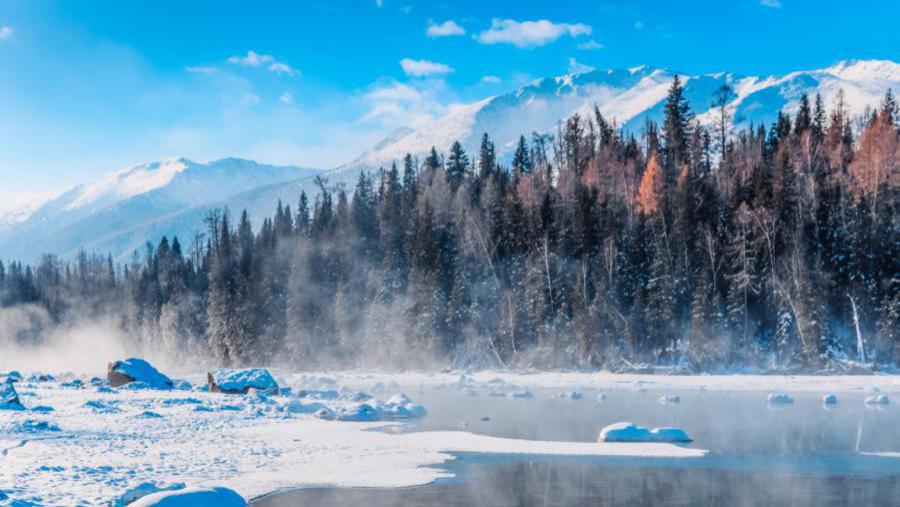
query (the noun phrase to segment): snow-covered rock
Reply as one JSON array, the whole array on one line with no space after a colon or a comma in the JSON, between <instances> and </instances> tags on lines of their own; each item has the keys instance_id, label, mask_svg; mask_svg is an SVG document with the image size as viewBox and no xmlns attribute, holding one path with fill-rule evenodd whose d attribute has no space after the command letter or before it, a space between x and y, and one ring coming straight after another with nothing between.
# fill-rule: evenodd
<instances>
[{"instance_id":1,"label":"snow-covered rock","mask_svg":"<svg viewBox=\"0 0 900 507\"><path fill-rule=\"evenodd\" d=\"M144 482L129 489L119 497L115 504L116 507L123 507L132 504L138 500L151 494L162 492L174 491L184 489L185 483L164 484L153 482Z\"/></svg>"},{"instance_id":2,"label":"snow-covered rock","mask_svg":"<svg viewBox=\"0 0 900 507\"><path fill-rule=\"evenodd\" d=\"M131 507L244 507L248 504L239 494L230 489L220 487L212 488L189 487L175 490L158 492L147 495L130 504Z\"/></svg>"},{"instance_id":3,"label":"snow-covered rock","mask_svg":"<svg viewBox=\"0 0 900 507\"><path fill-rule=\"evenodd\" d=\"M57 432L61 431L58 425L49 421L28 419L19 423L15 427L18 432L28 433Z\"/></svg>"},{"instance_id":4,"label":"snow-covered rock","mask_svg":"<svg viewBox=\"0 0 900 507\"><path fill-rule=\"evenodd\" d=\"M2 381L0 384L0 410L24 410L24 407L21 402L18 394L12 382L6 381Z\"/></svg>"},{"instance_id":5,"label":"snow-covered rock","mask_svg":"<svg viewBox=\"0 0 900 507\"><path fill-rule=\"evenodd\" d=\"M142 382L155 389L170 389L174 387L173 381L160 372L148 362L142 359L136 358L130 358L123 360L119 360L109 363L108 368L107 377L109 382L112 387L120 387L135 382Z\"/></svg>"},{"instance_id":6,"label":"snow-covered rock","mask_svg":"<svg viewBox=\"0 0 900 507\"><path fill-rule=\"evenodd\" d=\"M579 400L582 398L582 394L580 390L574 389L565 394L565 395L568 399L573 400Z\"/></svg>"},{"instance_id":7,"label":"snow-covered rock","mask_svg":"<svg viewBox=\"0 0 900 507\"><path fill-rule=\"evenodd\" d=\"M605 402L607 399L607 394L605 393L599 393L597 396L597 401L600 402Z\"/></svg>"},{"instance_id":8,"label":"snow-covered rock","mask_svg":"<svg viewBox=\"0 0 900 507\"><path fill-rule=\"evenodd\" d=\"M208 386L210 392L219 392L231 394L245 394L252 388L265 393L274 394L278 394L279 388L277 383L268 370L263 368L239 369L220 369L212 371L208 373Z\"/></svg>"},{"instance_id":9,"label":"snow-covered rock","mask_svg":"<svg viewBox=\"0 0 900 507\"><path fill-rule=\"evenodd\" d=\"M0 382L7 381L13 383L22 381L23 378L21 373L17 371L13 370L5 373L0 373Z\"/></svg>"},{"instance_id":10,"label":"snow-covered rock","mask_svg":"<svg viewBox=\"0 0 900 507\"><path fill-rule=\"evenodd\" d=\"M767 403L777 405L794 404L794 400L792 396L784 393L770 393L767 397Z\"/></svg>"},{"instance_id":11,"label":"snow-covered rock","mask_svg":"<svg viewBox=\"0 0 900 507\"><path fill-rule=\"evenodd\" d=\"M692 440L686 432L680 428L668 427L663 427L650 429L636 425L630 422L620 422L609 425L602 429L598 437L598 442L663 442L680 443L691 442Z\"/></svg>"},{"instance_id":12,"label":"snow-covered rock","mask_svg":"<svg viewBox=\"0 0 900 507\"><path fill-rule=\"evenodd\" d=\"M508 393L508 397L516 399L524 399L533 398L534 396L531 390L527 389L519 391L515 391Z\"/></svg>"},{"instance_id":13,"label":"snow-covered rock","mask_svg":"<svg viewBox=\"0 0 900 507\"><path fill-rule=\"evenodd\" d=\"M822 402L823 404L828 405L834 405L838 403L838 399L836 395L834 394L828 394L824 396L823 395Z\"/></svg>"},{"instance_id":14,"label":"snow-covered rock","mask_svg":"<svg viewBox=\"0 0 900 507\"><path fill-rule=\"evenodd\" d=\"M381 418L378 411L368 403L360 403L341 407L336 413L335 419L342 421L357 422L368 422L377 421Z\"/></svg>"},{"instance_id":15,"label":"snow-covered rock","mask_svg":"<svg viewBox=\"0 0 900 507\"><path fill-rule=\"evenodd\" d=\"M676 404L680 403L680 395L662 395L658 401L662 404Z\"/></svg>"},{"instance_id":16,"label":"snow-covered rock","mask_svg":"<svg viewBox=\"0 0 900 507\"><path fill-rule=\"evenodd\" d=\"M889 397L885 394L877 394L879 395L870 396L865 398L865 404L870 405L886 405L890 403Z\"/></svg>"},{"instance_id":17,"label":"snow-covered rock","mask_svg":"<svg viewBox=\"0 0 900 507\"><path fill-rule=\"evenodd\" d=\"M427 414L425 407L414 403L404 394L395 394L386 401L377 406L378 411L383 417L393 419L404 419L421 417Z\"/></svg>"}]
</instances>

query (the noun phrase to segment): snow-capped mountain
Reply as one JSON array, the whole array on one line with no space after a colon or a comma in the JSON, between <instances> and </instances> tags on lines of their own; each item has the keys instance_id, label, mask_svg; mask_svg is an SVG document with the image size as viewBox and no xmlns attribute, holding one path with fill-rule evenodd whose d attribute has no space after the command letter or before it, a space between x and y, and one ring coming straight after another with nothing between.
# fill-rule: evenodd
<instances>
[{"instance_id":1,"label":"snow-capped mountain","mask_svg":"<svg viewBox=\"0 0 900 507\"><path fill-rule=\"evenodd\" d=\"M208 209L228 207L235 215L245 208L255 222L271 215L278 201L294 205L302 189L312 196L316 191L311 178L318 170L265 165L246 160L224 159L205 165L178 158L130 167L52 197L0 208L0 258L34 261L45 251L69 257L79 250L107 253L123 259L164 235L178 235L186 244L202 227ZM599 70L537 80L514 91L452 108L448 114L419 129L398 128L353 161L324 173L331 184L352 188L360 171L371 171L398 162L408 153L422 158L433 146L444 152L458 139L471 154L477 150L482 134L488 132L497 146L501 158L509 156L520 134L555 132L558 122L576 113L592 117L595 104L606 118L638 134L647 118L660 121L665 97L676 71L643 66L619 70ZM678 73L685 83L685 93L701 124L713 122L712 94L723 84L729 84L733 91L728 107L736 127L774 122L779 109L795 113L801 94L821 94L829 110L842 90L845 109L852 115L861 115L867 107L877 107L889 87L900 92L900 64L891 61L847 60L825 69L793 72L783 76L754 77L724 73L693 75Z\"/></svg>"},{"instance_id":2,"label":"snow-capped mountain","mask_svg":"<svg viewBox=\"0 0 900 507\"><path fill-rule=\"evenodd\" d=\"M264 165L252 161L232 158L201 164L182 158L175 158L126 168L89 183L76 186L29 211L21 212L0 231L0 257L32 261L46 251L69 257L82 248L90 252L110 253L117 258L125 258L136 250L141 250L146 241L157 242L162 235L177 235L186 243L203 225L204 214L211 208L230 206L232 210L248 208L257 211L256 218L270 215L280 196L296 201L296 194L274 192L271 187L290 188L290 182L299 181L317 174L318 170L287 166ZM262 196L259 205L254 199L255 194Z\"/></svg>"},{"instance_id":3,"label":"snow-capped mountain","mask_svg":"<svg viewBox=\"0 0 900 507\"><path fill-rule=\"evenodd\" d=\"M665 97L674 76L678 74L685 83L685 94L701 123L712 123L714 116L712 105L713 94L722 84L729 84L733 91L728 108L737 127L763 123L767 125L774 121L779 110L796 111L800 95L820 93L829 109L833 106L840 89L844 91L844 107L853 115L859 115L868 107L876 107L888 89L900 90L900 64L891 61L869 60L847 60L825 69L793 72L784 76L755 77L725 73L690 75L647 66L618 70L598 70L538 80L513 92L492 97L467 105L457 107L447 115L418 130L400 129L352 162L331 172L332 176L385 166L409 153L422 156L433 146L444 153L456 139L470 152L476 149L483 133L489 132L501 155L508 155L521 134L555 132L558 121L576 113L592 117L595 103L606 118L631 131L638 133L647 117L660 121Z\"/></svg>"}]
</instances>

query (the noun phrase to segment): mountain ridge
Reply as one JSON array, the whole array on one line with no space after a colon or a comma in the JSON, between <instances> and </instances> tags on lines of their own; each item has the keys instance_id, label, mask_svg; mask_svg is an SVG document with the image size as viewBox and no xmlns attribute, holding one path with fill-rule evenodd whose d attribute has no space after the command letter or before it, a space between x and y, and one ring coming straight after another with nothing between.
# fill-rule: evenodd
<instances>
[{"instance_id":1,"label":"mountain ridge","mask_svg":"<svg viewBox=\"0 0 900 507\"><path fill-rule=\"evenodd\" d=\"M889 60L844 60L824 69L795 71L781 76L747 76L726 72L692 75L646 65L622 69L600 69L537 79L515 90L454 107L448 114L419 129L399 127L351 161L326 171L292 166L275 166L232 157L201 164L179 156L124 168L31 205L20 206L0 220L0 257L32 260L43 251L69 256L81 249L111 253L121 260L148 241L155 242L163 235L188 237L202 228L206 210L227 207L235 211L245 209L255 221L271 214L279 200L292 205L303 189L311 196L316 191L312 177L322 173L332 185L351 188L361 171L373 171L400 161L407 153L422 158L433 146L444 153L458 139L467 151L475 154L483 132L487 132L495 143L501 160L507 160L520 134L554 132L556 124L575 113L592 117L595 104L606 118L627 131L638 132L647 118L660 120L665 96L676 73L683 78L686 96L700 124L710 124L715 117L711 102L713 92L724 83L733 87L728 106L735 128L772 123L779 111L795 112L800 95L820 93L830 109L841 89L845 107L851 115L861 115L867 107L876 107L889 87L900 91L900 64Z\"/></svg>"}]
</instances>

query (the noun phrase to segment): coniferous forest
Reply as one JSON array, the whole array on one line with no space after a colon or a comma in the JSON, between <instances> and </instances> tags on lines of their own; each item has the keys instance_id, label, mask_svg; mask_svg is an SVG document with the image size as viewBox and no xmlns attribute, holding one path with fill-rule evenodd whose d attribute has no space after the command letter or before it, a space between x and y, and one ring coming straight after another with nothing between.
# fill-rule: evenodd
<instances>
[{"instance_id":1,"label":"coniferous forest","mask_svg":"<svg viewBox=\"0 0 900 507\"><path fill-rule=\"evenodd\" d=\"M769 370L844 371L864 365L895 367L900 359L900 114L891 92L863 118L848 118L840 98L831 104L804 95L795 114L780 114L776 123L732 131L726 87L709 99L719 105L716 121L703 127L693 116L677 77L670 88L661 125L648 121L640 134L625 132L597 110L589 117L574 116L559 124L556 133L522 136L510 162L501 163L487 133L477 153L466 153L458 142L445 154L434 150L422 160L411 157L371 175L361 174L354 188L332 187L326 179L317 179L318 191L279 206L255 231L247 214L223 209L208 213L205 230L190 238L165 238L120 265L107 256L84 253L69 261L47 254L39 264L0 263L0 307L30 309L14 338L22 343L40 342L46 327L85 317L110 318L138 345L188 360L197 356L222 365L267 364L309 369L342 366L409 368L436 366L641 369L655 367L704 372L743 367Z\"/></svg>"}]
</instances>

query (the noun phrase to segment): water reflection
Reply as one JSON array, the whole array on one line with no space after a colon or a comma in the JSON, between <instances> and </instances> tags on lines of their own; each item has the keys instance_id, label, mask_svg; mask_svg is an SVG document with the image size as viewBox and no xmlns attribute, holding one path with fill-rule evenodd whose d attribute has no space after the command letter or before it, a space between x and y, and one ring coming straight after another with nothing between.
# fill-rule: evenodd
<instances>
[{"instance_id":1,"label":"water reflection","mask_svg":"<svg viewBox=\"0 0 900 507\"><path fill-rule=\"evenodd\" d=\"M344 507L364 505L372 507L440 505L445 506L603 506L635 505L700 506L789 505L793 506L854 505L895 505L900 497L900 480L896 477L869 478L802 474L777 470L738 471L734 470L605 466L577 460L544 460L492 463L474 458L459 480L420 487L395 489L309 489L270 497L256 503L257 507L297 507L310 505Z\"/></svg>"}]
</instances>

